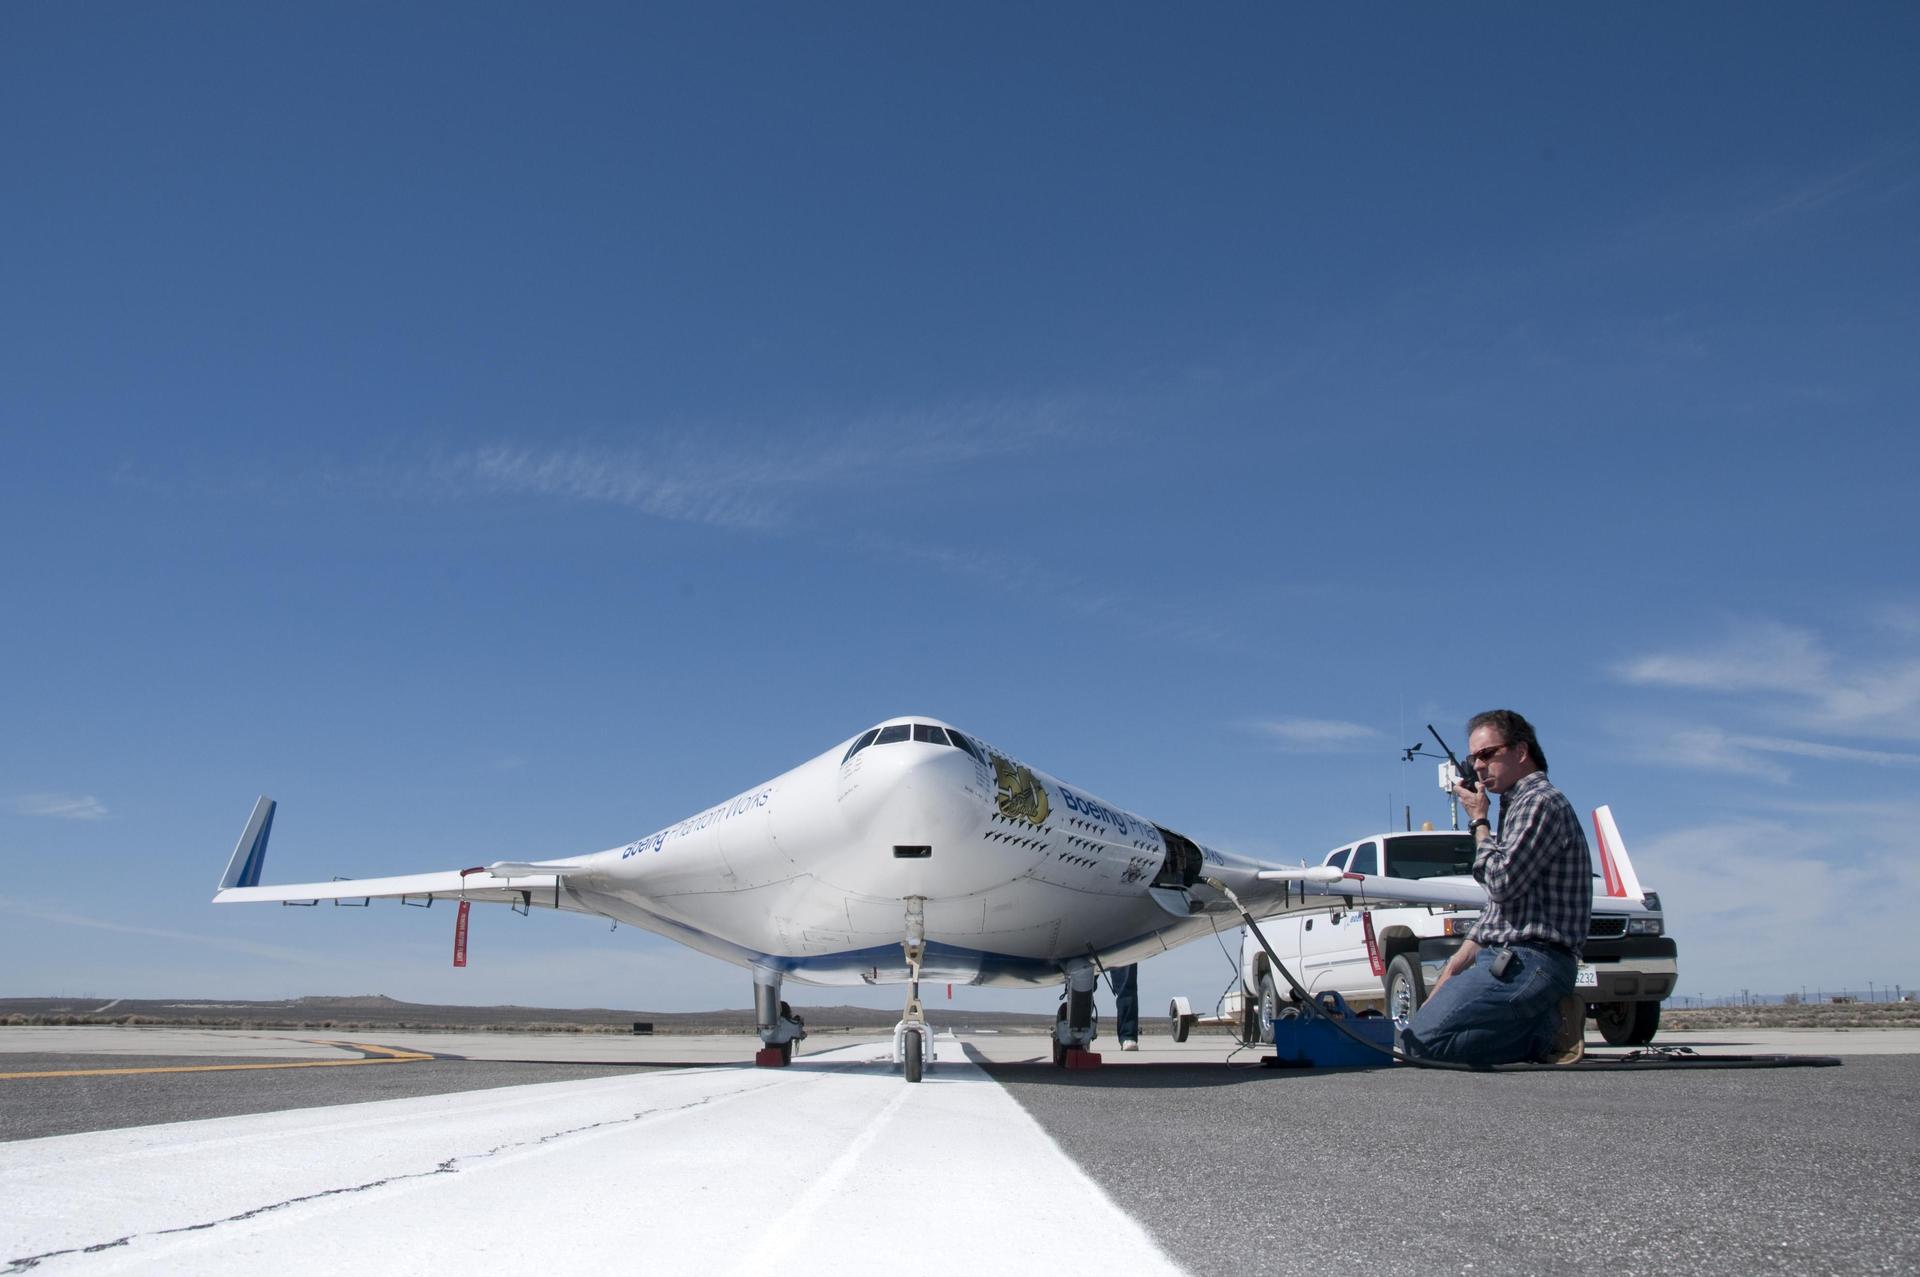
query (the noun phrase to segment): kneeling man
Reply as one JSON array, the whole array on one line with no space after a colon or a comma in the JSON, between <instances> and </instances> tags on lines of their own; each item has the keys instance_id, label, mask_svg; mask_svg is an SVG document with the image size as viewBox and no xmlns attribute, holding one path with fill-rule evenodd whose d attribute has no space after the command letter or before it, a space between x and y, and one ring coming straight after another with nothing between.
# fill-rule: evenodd
<instances>
[{"instance_id":1,"label":"kneeling man","mask_svg":"<svg viewBox=\"0 0 1920 1277\"><path fill-rule=\"evenodd\" d=\"M1588 843L1571 805L1548 778L1546 760L1531 724L1515 711L1493 709L1470 720L1467 761L1480 781L1477 790L1457 785L1455 791L1470 817L1477 848L1472 875L1487 889L1488 907L1402 1035L1403 1049L1412 1056L1483 1066L1524 1061L1570 1062L1580 1057L1585 1007L1574 993L1575 976L1590 924L1592 872ZM1490 792L1502 798L1497 832L1487 818Z\"/></svg>"}]
</instances>

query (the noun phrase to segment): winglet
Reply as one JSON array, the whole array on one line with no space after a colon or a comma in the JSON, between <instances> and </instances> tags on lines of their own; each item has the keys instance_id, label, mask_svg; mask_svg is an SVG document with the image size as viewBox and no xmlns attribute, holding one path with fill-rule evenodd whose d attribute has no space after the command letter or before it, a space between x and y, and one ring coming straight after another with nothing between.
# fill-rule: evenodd
<instances>
[{"instance_id":1,"label":"winglet","mask_svg":"<svg viewBox=\"0 0 1920 1277\"><path fill-rule=\"evenodd\" d=\"M259 885L276 805L270 798L263 796L258 799L251 817L237 844L219 885L221 890L237 887L251 887Z\"/></svg>"},{"instance_id":2,"label":"winglet","mask_svg":"<svg viewBox=\"0 0 1920 1277\"><path fill-rule=\"evenodd\" d=\"M1593 814L1605 891L1608 897L1640 899L1644 898L1644 893L1620 835L1609 806L1604 805L1595 809Z\"/></svg>"}]
</instances>

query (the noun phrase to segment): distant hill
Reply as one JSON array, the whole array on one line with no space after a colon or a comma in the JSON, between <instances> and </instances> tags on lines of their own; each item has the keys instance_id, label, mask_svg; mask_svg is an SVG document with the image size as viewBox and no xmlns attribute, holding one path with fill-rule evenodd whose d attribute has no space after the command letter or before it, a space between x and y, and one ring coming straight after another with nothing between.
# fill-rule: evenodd
<instances>
[{"instance_id":1,"label":"distant hill","mask_svg":"<svg viewBox=\"0 0 1920 1277\"><path fill-rule=\"evenodd\" d=\"M0 1025L152 1025L230 1028L364 1029L385 1028L614 1033L631 1033L636 1022L651 1024L653 1033L753 1033L754 1013L749 1009L673 1012L595 1008L578 1009L412 1004L381 995L319 995L287 1000L0 998ZM1054 1021L1050 1015L928 1008L928 1020L937 1027L993 1029L1009 1032L1046 1032ZM885 1031L899 1020L899 1011L847 1006L796 1008L812 1031Z\"/></svg>"},{"instance_id":2,"label":"distant hill","mask_svg":"<svg viewBox=\"0 0 1920 1277\"><path fill-rule=\"evenodd\" d=\"M1662 1007L1662 1028L1712 1030L1732 1028L1920 1028L1920 1003L1902 1002L1775 1004L1676 1009L1670 1003Z\"/></svg>"},{"instance_id":3,"label":"distant hill","mask_svg":"<svg viewBox=\"0 0 1920 1277\"><path fill-rule=\"evenodd\" d=\"M143 1025L215 1028L345 1030L382 1028L603 1033L632 1033L635 1022L648 1023L655 1034L752 1034L754 1017L750 1009L668 1012L601 1008L567 1009L526 1007L411 1004L378 994L309 996L291 1000L0 998L0 1028L10 1025ZM1669 1004L1663 1008L1662 1027L1675 1029L1920 1027L1920 1004L1902 1002L1677 1009ZM960 1010L929 1007L928 1018L936 1027L1045 1034L1053 1024L1052 1015ZM898 1021L897 1010L844 1006L798 1008L811 1032L885 1032ZM1143 1025L1149 1035L1165 1031L1165 1021L1156 1019Z\"/></svg>"}]
</instances>

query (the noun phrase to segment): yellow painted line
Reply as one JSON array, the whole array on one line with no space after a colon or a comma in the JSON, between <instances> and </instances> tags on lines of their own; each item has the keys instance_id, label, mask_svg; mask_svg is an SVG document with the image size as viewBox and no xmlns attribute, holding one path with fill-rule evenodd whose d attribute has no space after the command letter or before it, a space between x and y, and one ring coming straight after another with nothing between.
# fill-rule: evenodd
<instances>
[{"instance_id":1,"label":"yellow painted line","mask_svg":"<svg viewBox=\"0 0 1920 1277\"><path fill-rule=\"evenodd\" d=\"M232 1071L250 1071L402 1063L434 1059L432 1055L395 1048L353 1043L318 1043L322 1045L336 1045L371 1053L371 1058L186 1066L155 1066L60 1070L29 1072L0 1072L0 1080L60 1077L85 1077Z\"/></svg>"},{"instance_id":2,"label":"yellow painted line","mask_svg":"<svg viewBox=\"0 0 1920 1277\"><path fill-rule=\"evenodd\" d=\"M417 1060L434 1058L431 1054L418 1052L404 1048L387 1047L374 1044L366 1044L350 1042L321 1042L317 1044L336 1046L357 1050L374 1055L406 1060Z\"/></svg>"}]
</instances>

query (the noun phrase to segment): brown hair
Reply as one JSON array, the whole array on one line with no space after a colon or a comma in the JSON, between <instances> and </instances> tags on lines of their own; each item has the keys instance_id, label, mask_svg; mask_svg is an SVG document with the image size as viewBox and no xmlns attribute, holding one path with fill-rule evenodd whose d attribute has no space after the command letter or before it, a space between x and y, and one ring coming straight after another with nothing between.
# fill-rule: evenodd
<instances>
[{"instance_id":1,"label":"brown hair","mask_svg":"<svg viewBox=\"0 0 1920 1277\"><path fill-rule=\"evenodd\" d=\"M1491 727L1502 735L1504 745L1523 743L1528 746L1529 756L1542 771L1547 770L1548 764L1533 727L1523 716L1513 710L1497 709L1476 714L1467 725L1468 736L1483 726Z\"/></svg>"}]
</instances>

